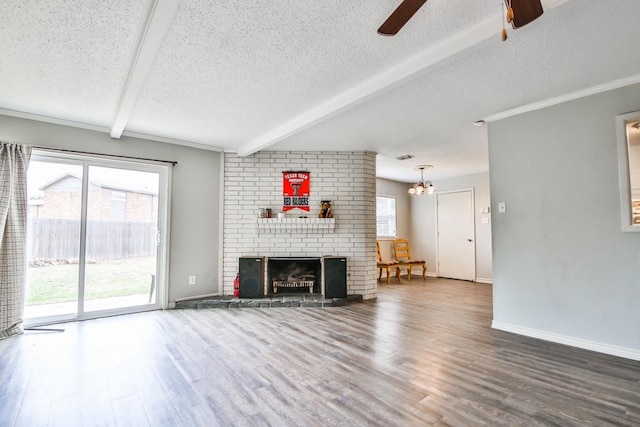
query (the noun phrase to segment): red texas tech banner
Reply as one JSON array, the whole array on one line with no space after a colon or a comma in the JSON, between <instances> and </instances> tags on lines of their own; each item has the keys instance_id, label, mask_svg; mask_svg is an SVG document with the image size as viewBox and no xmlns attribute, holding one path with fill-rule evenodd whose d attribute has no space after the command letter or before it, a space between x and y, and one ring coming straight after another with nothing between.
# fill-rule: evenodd
<instances>
[{"instance_id":1,"label":"red texas tech banner","mask_svg":"<svg viewBox=\"0 0 640 427\"><path fill-rule=\"evenodd\" d=\"M283 211L288 211L297 208L306 211L310 210L309 204L310 184L310 173L306 171L283 171Z\"/></svg>"}]
</instances>

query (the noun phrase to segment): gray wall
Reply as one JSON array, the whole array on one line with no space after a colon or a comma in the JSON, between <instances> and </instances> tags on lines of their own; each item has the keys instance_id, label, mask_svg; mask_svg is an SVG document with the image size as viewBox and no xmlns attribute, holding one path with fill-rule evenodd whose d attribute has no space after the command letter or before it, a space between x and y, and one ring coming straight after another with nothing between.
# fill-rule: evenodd
<instances>
[{"instance_id":1,"label":"gray wall","mask_svg":"<svg viewBox=\"0 0 640 427\"><path fill-rule=\"evenodd\" d=\"M615 115L640 110L640 85L634 85L509 118L489 124L489 139L493 228L494 276L494 322L524 328L552 337L568 338L599 345L640 351L640 233L621 233ZM507 213L497 213L497 202L506 202Z\"/></svg>"},{"instance_id":2,"label":"gray wall","mask_svg":"<svg viewBox=\"0 0 640 427\"><path fill-rule=\"evenodd\" d=\"M411 227L410 204L408 192L409 184L378 178L376 180L376 194L380 196L388 196L395 197L396 201L396 233L397 237L407 238L411 238ZM392 239L380 239L381 254L384 260L389 260L393 259Z\"/></svg>"},{"instance_id":3,"label":"gray wall","mask_svg":"<svg viewBox=\"0 0 640 427\"><path fill-rule=\"evenodd\" d=\"M489 173L483 173L433 181L438 192L473 188L475 197L476 257L476 281L492 282L492 274L491 223L482 224L481 218L490 216L481 212L482 208L490 207ZM437 258L436 245L436 215L435 196L424 195L410 197L412 247L412 256L426 260L429 273L435 274Z\"/></svg>"},{"instance_id":4,"label":"gray wall","mask_svg":"<svg viewBox=\"0 0 640 427\"><path fill-rule=\"evenodd\" d=\"M184 297L218 292L218 265L219 253L220 153L175 145L125 137L120 140L114 140L104 133L4 116L0 116L0 139L46 147L85 151L102 154L119 155L177 161L172 173L171 234L169 276L169 301ZM197 275L198 283L194 286L188 286L188 277L191 273Z\"/></svg>"},{"instance_id":5,"label":"gray wall","mask_svg":"<svg viewBox=\"0 0 640 427\"><path fill-rule=\"evenodd\" d=\"M410 211L409 196L407 192L409 184L389 180L380 178L376 178L376 183L377 187L376 194L380 196L390 196L396 198L396 208L397 212L396 217L397 237L409 238L411 227L410 218Z\"/></svg>"}]
</instances>

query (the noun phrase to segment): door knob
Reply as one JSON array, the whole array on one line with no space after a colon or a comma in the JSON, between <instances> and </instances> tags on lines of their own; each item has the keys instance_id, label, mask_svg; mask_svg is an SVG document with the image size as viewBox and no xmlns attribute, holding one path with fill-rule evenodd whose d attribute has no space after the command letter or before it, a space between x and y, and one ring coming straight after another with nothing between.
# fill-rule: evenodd
<instances>
[{"instance_id":1,"label":"door knob","mask_svg":"<svg viewBox=\"0 0 640 427\"><path fill-rule=\"evenodd\" d=\"M469 241L467 242L471 242L474 240L470 239L466 239Z\"/></svg>"}]
</instances>

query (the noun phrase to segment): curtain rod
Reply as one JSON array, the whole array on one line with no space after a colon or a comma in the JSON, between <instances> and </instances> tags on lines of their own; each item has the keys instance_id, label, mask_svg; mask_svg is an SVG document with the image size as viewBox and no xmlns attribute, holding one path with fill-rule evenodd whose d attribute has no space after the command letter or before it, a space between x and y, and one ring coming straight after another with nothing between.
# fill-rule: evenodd
<instances>
[{"instance_id":1,"label":"curtain rod","mask_svg":"<svg viewBox=\"0 0 640 427\"><path fill-rule=\"evenodd\" d=\"M157 162L171 164L173 167L179 163L176 161L163 160L129 156L108 154L74 150L63 149L47 147L39 146L32 145L32 148L40 150L62 152L77 154L94 155L106 157L127 159L130 160L137 160Z\"/></svg>"}]
</instances>

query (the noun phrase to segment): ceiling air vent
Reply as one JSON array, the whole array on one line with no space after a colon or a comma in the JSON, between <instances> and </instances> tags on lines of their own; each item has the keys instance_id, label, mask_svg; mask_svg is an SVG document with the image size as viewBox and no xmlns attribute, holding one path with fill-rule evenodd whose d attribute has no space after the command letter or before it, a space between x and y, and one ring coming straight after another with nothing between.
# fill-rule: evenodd
<instances>
[{"instance_id":1,"label":"ceiling air vent","mask_svg":"<svg viewBox=\"0 0 640 427\"><path fill-rule=\"evenodd\" d=\"M407 160L412 158L416 156L410 154L406 154L404 155L403 155L396 157L396 159L401 161L403 160Z\"/></svg>"}]
</instances>

